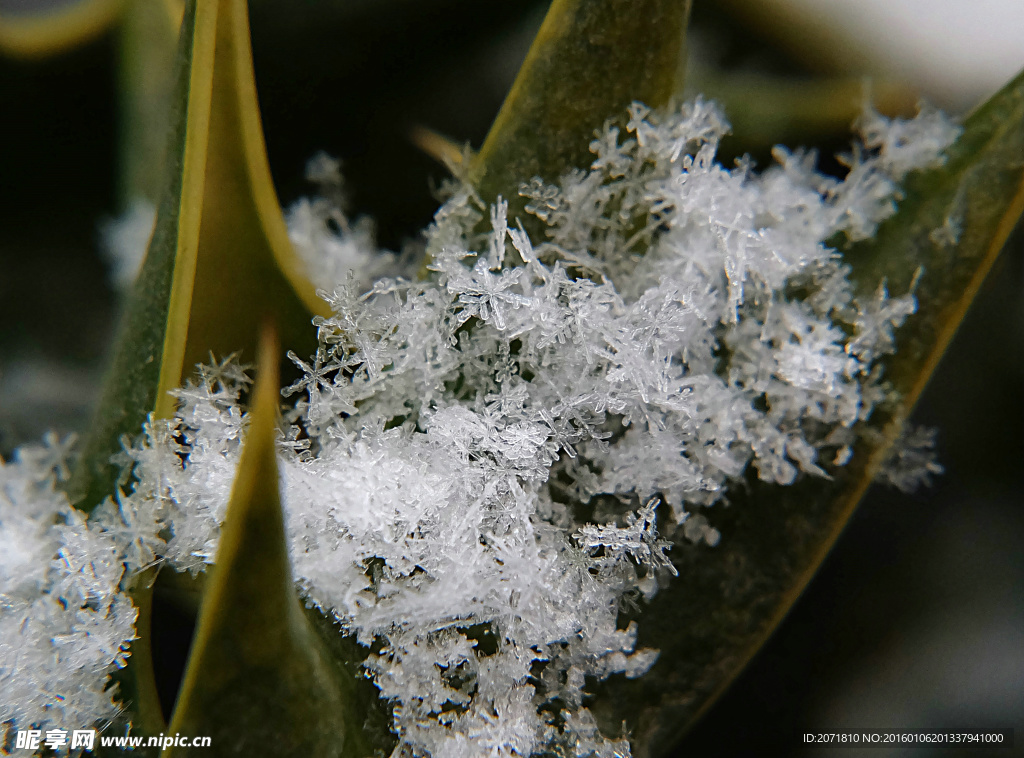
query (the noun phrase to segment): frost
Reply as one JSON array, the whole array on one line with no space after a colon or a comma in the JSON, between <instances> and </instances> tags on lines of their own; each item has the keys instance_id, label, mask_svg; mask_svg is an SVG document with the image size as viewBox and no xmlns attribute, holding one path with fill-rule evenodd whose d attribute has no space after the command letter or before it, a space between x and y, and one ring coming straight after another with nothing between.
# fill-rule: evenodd
<instances>
[{"instance_id":1,"label":"frost","mask_svg":"<svg viewBox=\"0 0 1024 758\"><path fill-rule=\"evenodd\" d=\"M945 469L936 461L936 429L924 427L906 426L892 447L878 474L878 480L896 488L905 493L910 493L930 484L932 477L942 474Z\"/></svg>"},{"instance_id":2,"label":"frost","mask_svg":"<svg viewBox=\"0 0 1024 758\"><path fill-rule=\"evenodd\" d=\"M699 543L702 541L712 547L718 544L721 537L720 531L710 526L706 517L702 514L697 514L684 521L682 528L682 533L685 538L692 543Z\"/></svg>"},{"instance_id":3,"label":"frost","mask_svg":"<svg viewBox=\"0 0 1024 758\"><path fill-rule=\"evenodd\" d=\"M862 138L863 150L859 146L845 159L851 170L844 182L833 191L836 208L841 212L849 239L856 240L872 236L880 222L895 212L897 200L902 198L897 186L909 172L941 165L945 160L943 152L959 135L961 129L941 112L923 104L918 116L911 120L886 118L868 107L858 123Z\"/></svg>"},{"instance_id":4,"label":"frost","mask_svg":"<svg viewBox=\"0 0 1024 758\"><path fill-rule=\"evenodd\" d=\"M109 279L117 291L126 292L130 290L140 270L153 232L156 219L156 209L152 203L145 199L136 197L129 205L128 209L121 215L102 224L100 229L101 249L110 266Z\"/></svg>"},{"instance_id":5,"label":"frost","mask_svg":"<svg viewBox=\"0 0 1024 758\"><path fill-rule=\"evenodd\" d=\"M55 487L58 477L65 475L68 441L49 437L46 447L21 449L13 462L0 462L0 532L3 542L0 564L0 723L21 728L47 725L73 729L111 720L121 709L106 682L109 672L125 665L128 644L133 638L136 612L122 586L125 572L118 542L97 525L86 521Z\"/></svg>"},{"instance_id":6,"label":"frost","mask_svg":"<svg viewBox=\"0 0 1024 758\"><path fill-rule=\"evenodd\" d=\"M928 236L931 242L942 249L954 246L958 243L963 232L966 210L966 200L965 185L961 184L955 194L941 225L930 232Z\"/></svg>"},{"instance_id":7,"label":"frost","mask_svg":"<svg viewBox=\"0 0 1024 758\"><path fill-rule=\"evenodd\" d=\"M944 161L942 153L959 135L960 129L946 115L930 106L924 104L914 119L887 119L868 106L858 125L865 148L878 151L878 160L882 169L897 181L902 180L906 174L912 171L941 165Z\"/></svg>"},{"instance_id":8,"label":"frost","mask_svg":"<svg viewBox=\"0 0 1024 758\"><path fill-rule=\"evenodd\" d=\"M314 321L320 343L313 357L288 354L303 376L283 392L291 403L279 441L279 463L295 581L305 597L373 649L365 668L394 707L395 756L524 756L551 750L572 756L627 756L630 748L622 735L602 735L584 702L587 677L641 676L657 660L657 651L637 648L637 626L619 627L619 610L652 596L675 573L670 550L703 550L730 536L714 528L714 507L752 470L763 481L783 485L845 465L868 414L893 398L876 361L896 349L897 329L916 307L912 291L855 299L846 266L825 241L841 231L854 238L868 234L895 208L898 182L908 170L935 164L957 130L930 110L911 122L889 122L869 113L845 182L817 173L813 153L777 151L778 163L757 174L747 161L729 169L715 162L715 150L728 125L715 104L699 99L669 114L633 104L624 130L609 125L596 134L593 165L548 184L534 178L520 188L533 219L509 218L504 200L488 206L467 185L456 183L426 234L429 277L416 282L404 260L376 251L367 226L346 219L338 163L319 155L307 170L322 197L298 202L289 212L290 235L334 315ZM136 485L98 508L91 521L4 523L5 544L27 528L42 553L4 559L38 564L44 552L76 580L73 605L115 598L122 565L128 575L156 562L198 573L213 561L247 419L242 409L249 377L229 359L203 368L178 394L181 409L171 420L152 420L123 453ZM91 574L72 532L103 542L90 549L103 559ZM126 630L105 636L106 667L117 664ZM40 602L64 580L40 575L27 591ZM88 667L103 690L99 657ZM122 625L132 612L107 610ZM44 716L17 714L19 725Z\"/></svg>"},{"instance_id":9,"label":"frost","mask_svg":"<svg viewBox=\"0 0 1024 758\"><path fill-rule=\"evenodd\" d=\"M290 242L305 267L307 277L318 287L329 288L344 280L351 273L358 273L363 283L369 283L389 269L394 268L396 257L391 253L379 252L375 244L372 222L364 218L352 224L342 210L347 206L339 161L319 152L306 166L306 179L317 187L320 196L310 199L300 199L289 208L286 217Z\"/></svg>"},{"instance_id":10,"label":"frost","mask_svg":"<svg viewBox=\"0 0 1024 758\"><path fill-rule=\"evenodd\" d=\"M592 562L599 574L605 574L613 571L627 558L640 566L650 569L664 568L674 575L677 573L664 551L672 545L668 541L658 540L655 528L655 509L658 501L652 500L638 512L627 515L627 527L585 525L573 536L580 547L592 557Z\"/></svg>"}]
</instances>

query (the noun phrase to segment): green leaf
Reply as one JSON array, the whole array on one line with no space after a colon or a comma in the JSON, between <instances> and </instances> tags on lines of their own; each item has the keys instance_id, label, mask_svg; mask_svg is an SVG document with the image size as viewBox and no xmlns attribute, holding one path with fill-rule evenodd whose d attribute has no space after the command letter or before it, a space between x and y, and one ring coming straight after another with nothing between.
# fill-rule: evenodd
<instances>
[{"instance_id":1,"label":"green leaf","mask_svg":"<svg viewBox=\"0 0 1024 758\"><path fill-rule=\"evenodd\" d=\"M566 170L588 167L593 159L588 147L593 140L595 127L607 120L623 121L629 103L639 100L653 107L664 105L680 87L685 61L685 37L691 0L554 0L483 146L470 167L469 177L484 199L492 203L499 194L508 199L510 220L523 211L518 193L519 183L535 176L556 182Z\"/></svg>"},{"instance_id":2,"label":"green leaf","mask_svg":"<svg viewBox=\"0 0 1024 758\"><path fill-rule=\"evenodd\" d=\"M492 203L501 195L508 203L508 217L514 227L517 217L531 234L543 235L542 227L526 212L518 191L521 183L536 176L553 183L571 169L588 167L593 159L588 147L595 137L595 128L606 121L623 122L629 104L639 100L653 107L665 105L683 85L686 57L685 38L692 0L553 0L512 86L479 152L472 155L465 175L484 201ZM429 155L463 169L460 149L445 138L423 129L413 131L412 138ZM428 259L419 270L421 278L427 274Z\"/></svg>"},{"instance_id":3,"label":"green leaf","mask_svg":"<svg viewBox=\"0 0 1024 758\"><path fill-rule=\"evenodd\" d=\"M961 138L949 149L945 166L910 176L897 214L883 224L875 238L850 246L846 253L861 295L870 295L884 278L893 293L905 293L921 270L916 292L920 309L897 334L898 351L886 367L886 375L903 396L902 406L889 417L872 417L849 464L835 471L832 480L808 478L790 487L766 486L751 477L747 489L735 492L728 508L717 508L709 514L724 538L715 549L678 544L671 553L680 576L663 589L643 612L638 645L659 648L662 656L648 674L635 680L612 679L598 687L593 709L608 729L616 730L625 718L631 729L637 756L664 755L746 665L794 603L834 543L867 488L991 266L1024 209L1024 78L1021 74L966 120ZM947 224L960 230L956 245L944 239Z\"/></svg>"},{"instance_id":4,"label":"green leaf","mask_svg":"<svg viewBox=\"0 0 1024 758\"><path fill-rule=\"evenodd\" d=\"M265 318L274 317L291 347L312 352L315 336L309 323L312 312L326 314L326 308L304 276L290 243L272 184L261 130L252 65L245 0L221 0L198 3L192 0L187 4L178 47L164 182L155 229L141 273L128 300L115 351L93 425L68 488L69 498L80 508L88 511L113 493L120 470L110 459L120 451L122 435L137 435L150 412L164 418L172 414L175 400L167 392L180 385L195 363L207 360L210 351L223 356L239 351L244 361L253 357L257 326Z\"/></svg>"},{"instance_id":5,"label":"green leaf","mask_svg":"<svg viewBox=\"0 0 1024 758\"><path fill-rule=\"evenodd\" d=\"M309 316L324 308L303 276L290 243L271 180L261 130L252 65L245 0L190 1L186 6L175 58L172 94L164 112L170 114L165 163L154 155L155 171L132 177L129 158L128 188L146 194L157 176L162 183L157 221L144 265L127 303L110 368L95 417L67 491L72 504L87 512L116 492L120 471L113 459L121 451L122 437L138 435L147 416L168 417L175 405L168 391L180 385L195 363L206 359L210 351L223 355L239 352L243 360L253 357L257 326L264 318L274 318L296 350L311 349L314 338ZM137 729L152 731L162 725L146 631L153 583L146 581L133 588L133 598L141 613L128 667L118 675L118 685ZM158 40L161 23L174 26L175 0L162 0L149 6L135 4L126 15L125 46L128 67L161 66L162 51L145 48L166 44ZM159 127L152 115L160 112L161 71L147 75L134 70L125 77L136 89L138 122L128 121L128 134Z\"/></svg>"},{"instance_id":6,"label":"green leaf","mask_svg":"<svg viewBox=\"0 0 1024 758\"><path fill-rule=\"evenodd\" d=\"M368 651L334 621L328 618L317 608L303 608L304 614L309 625L316 633L323 647L340 671L340 680L346 689L347 706L351 724L361 724L362 728L349 735L350 753L360 755L389 755L394 748L395 739L390 730L392 717L390 704L380 698L380 692L370 679L364 675L363 665ZM204 572L194 576L165 568L160 573L154 586L154 593L157 602L169 603L186 616L197 618L212 572Z\"/></svg>"},{"instance_id":7,"label":"green leaf","mask_svg":"<svg viewBox=\"0 0 1024 758\"><path fill-rule=\"evenodd\" d=\"M277 415L279 400L277 341L270 338L262 346L247 432L215 560L203 599L198 624L181 691L168 734L209 736L216 755L336 756L361 754L360 724L347 717L356 681L333 660L296 596L290 565L280 496L276 451ZM204 748L166 747L164 757L204 754Z\"/></svg>"},{"instance_id":8,"label":"green leaf","mask_svg":"<svg viewBox=\"0 0 1024 758\"><path fill-rule=\"evenodd\" d=\"M909 290L920 266L923 270L915 290L919 310L900 333L899 352L887 368L887 376L903 394L908 409L915 402L1024 209L1024 71L967 118L962 136L948 151L944 167L908 177L898 214L882 225L874 238L854 245L845 253L862 292L873 289L884 278L893 293Z\"/></svg>"},{"instance_id":9,"label":"green leaf","mask_svg":"<svg viewBox=\"0 0 1024 758\"><path fill-rule=\"evenodd\" d=\"M175 55L184 7L182 0L124 0L119 32L120 170L120 192L122 204L127 205L136 198L143 198L156 205L164 182L168 117L175 80Z\"/></svg>"},{"instance_id":10,"label":"green leaf","mask_svg":"<svg viewBox=\"0 0 1024 758\"><path fill-rule=\"evenodd\" d=\"M16 10L5 9L0 2L0 53L19 58L38 58L56 54L75 47L96 37L108 29L117 19L124 0L38 0L28 11L19 3Z\"/></svg>"}]
</instances>

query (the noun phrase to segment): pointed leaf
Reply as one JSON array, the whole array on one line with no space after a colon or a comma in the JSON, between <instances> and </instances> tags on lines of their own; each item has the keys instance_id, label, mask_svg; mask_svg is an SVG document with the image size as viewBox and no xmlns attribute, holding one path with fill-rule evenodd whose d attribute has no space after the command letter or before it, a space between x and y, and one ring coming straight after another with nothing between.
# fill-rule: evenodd
<instances>
[{"instance_id":1,"label":"pointed leaf","mask_svg":"<svg viewBox=\"0 0 1024 758\"><path fill-rule=\"evenodd\" d=\"M469 173L484 200L492 202L500 194L509 200L511 220L523 209L518 194L519 183L536 175L553 182L571 168L585 168L593 161L589 148L596 126L608 119L621 120L631 102L638 100L653 106L663 106L680 87L685 56L685 36L691 0L554 0L508 95Z\"/></svg>"},{"instance_id":2,"label":"pointed leaf","mask_svg":"<svg viewBox=\"0 0 1024 758\"><path fill-rule=\"evenodd\" d=\"M915 402L1024 209L1024 71L978 109L965 122L963 135L947 152L946 165L908 178L898 214L882 225L874 238L858 243L846 252L862 292L872 291L883 278L892 292L908 291L922 269L915 292L919 311L899 334L900 350L887 367L887 376L903 394L908 409Z\"/></svg>"},{"instance_id":3,"label":"pointed leaf","mask_svg":"<svg viewBox=\"0 0 1024 758\"><path fill-rule=\"evenodd\" d=\"M114 492L120 470L111 460L120 450L122 435L137 436L147 415L168 416L174 409L168 390L179 385L194 363L209 353L252 352L256 326L265 315L274 314L294 345L312 340L308 310L317 303L311 286L301 277L275 197L264 148L253 76L245 2L238 0L187 4L175 58L171 102L163 109L165 39L178 20L178 0L135 0L127 13L123 39L128 90L126 130L135 141L128 154L125 183L127 191L147 195L158 181L163 185L157 222L144 265L128 303L96 418L67 492L79 509L90 510ZM153 731L162 726L146 630L152 587L148 582L132 591L141 616L128 665L118 676L119 689L137 729ZM137 157L152 148L148 135L160 130L160 111L170 114L165 163L159 151L145 168Z\"/></svg>"},{"instance_id":4,"label":"pointed leaf","mask_svg":"<svg viewBox=\"0 0 1024 758\"><path fill-rule=\"evenodd\" d=\"M104 32L117 20L123 0L41 0L27 8L25 3L8 4L0 1L0 52L14 57L35 58L56 54L84 43Z\"/></svg>"},{"instance_id":5,"label":"pointed leaf","mask_svg":"<svg viewBox=\"0 0 1024 758\"><path fill-rule=\"evenodd\" d=\"M207 359L210 351L223 355L241 351L243 359L252 357L257 325L268 315L277 319L290 346L306 350L315 338L309 322L311 312L325 311L293 252L271 181L260 124L250 49L245 0L221 0L199 3L193 0L187 4L178 48L167 165L156 225L144 265L128 302L115 353L91 432L83 447L83 455L68 488L70 498L81 508L88 510L113 493L119 470L110 459L119 452L122 435L137 435L148 413L169 417L175 402L167 391L180 385L195 363Z\"/></svg>"},{"instance_id":6,"label":"pointed leaf","mask_svg":"<svg viewBox=\"0 0 1024 758\"><path fill-rule=\"evenodd\" d=\"M275 442L279 393L276 344L267 339L261 350L248 430L225 519L214 567L204 596L190 658L169 733L210 736L216 753L226 755L332 756L353 754L347 733L357 730L346 724L347 698L354 682L343 683L344 673L337 667L308 622L295 591L290 567L280 495ZM203 749L165 748L163 756L200 755Z\"/></svg>"},{"instance_id":7,"label":"pointed leaf","mask_svg":"<svg viewBox=\"0 0 1024 758\"><path fill-rule=\"evenodd\" d=\"M786 614L818 568L873 479L891 444L1002 246L1024 209L1024 75L1019 76L966 120L963 136L948 150L945 166L910 176L898 212L881 227L875 239L856 244L846 251L862 295L870 295L884 277L893 293L904 293L922 268L916 291L920 309L897 334L897 351L886 367L887 376L902 394L903 405L893 418L872 418L851 462L834 472L833 480L807 479L787 488L763 485L751 477L748 489L734 493L729 506L711 514L724 539L714 550L679 544L672 553L680 578L663 589L643 612L639 644L661 649L661 657L649 673L635 680L610 679L599 687L594 709L609 729L617 728L625 718L630 725L637 756L663 755L738 674Z\"/></svg>"},{"instance_id":8,"label":"pointed leaf","mask_svg":"<svg viewBox=\"0 0 1024 758\"><path fill-rule=\"evenodd\" d=\"M381 699L379 690L365 674L363 664L367 656L367 649L359 644L353 635L347 633L315 607L302 609L307 622L316 633L323 647L339 671L339 680L345 691L350 725L361 725L361 729L353 729L347 737L348 754L362 756L389 755L394 748L395 740L391 732L392 717L390 705ZM195 574L175 572L166 567L161 571L154 588L158 601L169 602L185 615L196 618L209 585L211 571Z\"/></svg>"}]
</instances>

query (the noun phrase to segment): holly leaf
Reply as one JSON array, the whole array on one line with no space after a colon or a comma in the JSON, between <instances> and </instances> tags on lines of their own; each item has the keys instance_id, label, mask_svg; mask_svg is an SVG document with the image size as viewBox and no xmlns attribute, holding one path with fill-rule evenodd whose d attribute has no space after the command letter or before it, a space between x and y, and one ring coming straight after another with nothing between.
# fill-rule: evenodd
<instances>
[{"instance_id":1,"label":"holly leaf","mask_svg":"<svg viewBox=\"0 0 1024 758\"><path fill-rule=\"evenodd\" d=\"M96 416L68 488L69 498L82 510L90 510L114 492L120 471L112 459L120 452L122 436L138 434L149 413L165 418L173 412L175 399L167 392L181 384L195 363L208 360L211 351L221 356L239 352L243 360L253 358L257 325L272 316L294 349L312 351L315 337L309 324L312 313L327 313L292 249L271 180L260 123L251 56L245 0L221 0L199 3L191 0L186 6L176 58L166 165L155 230L141 271L128 301Z\"/></svg>"},{"instance_id":2,"label":"holly leaf","mask_svg":"<svg viewBox=\"0 0 1024 758\"><path fill-rule=\"evenodd\" d=\"M1024 209L1024 75L1023 71L966 119L962 136L949 149L944 167L909 176L898 213L880 227L875 237L850 246L844 256L853 266L853 274L862 292L872 291L884 279L891 292L907 292L917 278L918 312L899 333L899 351L886 368L887 376L904 396L905 411L914 404Z\"/></svg>"},{"instance_id":3,"label":"holly leaf","mask_svg":"<svg viewBox=\"0 0 1024 758\"><path fill-rule=\"evenodd\" d=\"M492 202L500 194L509 201L509 219L521 215L524 224L530 223L518 194L520 182L536 176L553 183L570 169L588 166L593 161L588 147L595 137L594 128L606 120L621 120L631 102L638 100L655 107L666 104L681 84L685 62L685 38L691 0L554 0L482 147L469 168L469 178L485 201Z\"/></svg>"},{"instance_id":4,"label":"holly leaf","mask_svg":"<svg viewBox=\"0 0 1024 758\"><path fill-rule=\"evenodd\" d=\"M144 263L128 301L97 411L67 490L71 503L87 512L115 493L122 472L116 462L124 437L138 435L147 416L168 417L174 412L174 400L168 391L180 385L195 364L211 354L239 353L244 360L254 354L257 326L264 318L274 318L296 349L312 350L311 314L323 309L310 283L305 280L290 244L271 180L260 123L252 64L245 0L190 1L185 6L173 69L166 159L156 175L162 185L156 224ZM119 690L137 727L145 731L159 730L163 723L156 694L147 634L153 582L138 583L131 592L140 614L128 667L117 675ZM156 65L152 27L174 22L174 2L130 6L126 18L126 54L135 54L128 66ZM159 109L159 80L151 92L137 84L147 101L138 108L141 115ZM148 179L129 179L128 184L144 194ZM134 125L136 129L156 128L150 115Z\"/></svg>"},{"instance_id":5,"label":"holly leaf","mask_svg":"<svg viewBox=\"0 0 1024 758\"><path fill-rule=\"evenodd\" d=\"M535 217L525 212L525 204L518 193L520 184L536 176L553 183L569 170L589 166L593 159L588 147L595 138L595 126L607 120L621 121L631 103L638 100L655 107L665 105L682 86L686 59L686 33L692 0L553 0L512 86L479 152L469 155L468 165L463 165L462 151L447 139L423 129L415 130L411 137L422 150L459 171L476 190L483 201L491 204L500 196L508 202L508 217L514 224L517 218L535 238L542 238L544 232ZM427 275L429 258L420 269L421 278Z\"/></svg>"},{"instance_id":6,"label":"holly leaf","mask_svg":"<svg viewBox=\"0 0 1024 758\"><path fill-rule=\"evenodd\" d=\"M624 718L630 726L636 756L663 755L732 682L780 622L817 570L877 473L901 427L1024 208L1024 77L1022 73L968 118L961 137L949 148L944 166L909 176L897 213L881 226L875 238L847 246L844 259L852 265L860 296L869 297L884 279L892 293L905 293L916 279L917 312L897 334L897 351L885 365L885 374L903 398L895 412L868 419L850 463L834 471L831 480L807 478L790 487L766 486L751 476L745 489L730 496L730 506L708 512L724 539L713 550L686 544L673 547L672 558L681 578L664 587L642 613L638 646L659 648L662 654L648 674L635 680L611 679L597 687L593 708L607 729L618 730Z\"/></svg>"},{"instance_id":7,"label":"holly leaf","mask_svg":"<svg viewBox=\"0 0 1024 758\"><path fill-rule=\"evenodd\" d=\"M198 623L181 690L168 733L207 736L216 752L223 755L272 754L283 756L363 756L362 722L349 717L357 679L336 662L298 600L291 573L281 501L276 451L279 395L277 340L268 337L262 345L246 435L216 555L201 606ZM166 757L203 754L204 748L169 746L161 754Z\"/></svg>"}]
</instances>

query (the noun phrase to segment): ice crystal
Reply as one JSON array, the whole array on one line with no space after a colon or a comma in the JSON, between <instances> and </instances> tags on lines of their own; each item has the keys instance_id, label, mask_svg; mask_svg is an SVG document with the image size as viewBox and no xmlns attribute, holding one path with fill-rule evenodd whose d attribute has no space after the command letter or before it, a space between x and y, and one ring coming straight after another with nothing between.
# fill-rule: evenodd
<instances>
[{"instance_id":1,"label":"ice crystal","mask_svg":"<svg viewBox=\"0 0 1024 758\"><path fill-rule=\"evenodd\" d=\"M627 740L600 732L583 702L586 677L640 676L655 662L658 652L637 648L637 626L619 628L619 607L651 595L676 572L668 556L672 536L713 547L724 536L713 526L714 506L752 468L763 481L784 485L804 476L822 476L848 460L861 422L891 397L876 361L896 348L897 328L914 310L914 292L887 293L884 284L866 301L854 297L847 266L825 241L842 232L855 239L868 234L893 210L899 181L908 171L935 165L958 131L930 110L911 122L890 122L869 113L845 182L817 173L813 153L777 151L778 163L757 174L745 160L730 170L713 160L727 121L715 105L699 99L671 113L632 105L623 129L610 124L595 134L591 169L571 171L553 185L534 178L522 186L533 236L502 200L486 206L471 187L456 183L425 236L430 275L423 281L403 277L394 256L376 254L367 227L350 224L343 212L338 164L319 156L308 169L323 194L290 210L291 235L334 315L316 320L320 346L311 358L289 354L304 376L283 392L293 402L278 449L294 579L306 598L375 650L365 667L394 708L395 756L525 756L550 749L573 756L627 756ZM78 538L101 541L90 554L104 557L94 577L67 607L118 621L78 670L92 672L94 691L130 636L130 610L113 609L122 564L129 573L157 562L196 573L212 562L246 423L241 402L248 378L230 361L204 368L179 394L180 409L171 421L151 421L124 453L136 483L84 521L56 503L52 485L4 523L4 543L31 532L33 573L5 571L6 592L46 604L67 581L38 567L50 560L83 583ZM25 703L40 703L42 689L26 658L5 665ZM10 716L17 724L66 721L39 707ZM78 724L107 713L109 697Z\"/></svg>"},{"instance_id":2,"label":"ice crystal","mask_svg":"<svg viewBox=\"0 0 1024 758\"><path fill-rule=\"evenodd\" d=\"M304 264L308 278L318 287L330 288L342 281L351 273L359 276L361 281L368 282L395 266L395 256L377 250L373 237L373 227L368 219L362 218L352 224L344 212L347 202L343 187L340 162L324 153L318 153L306 166L306 179L318 188L319 197L300 199L289 208L287 215L290 241Z\"/></svg>"},{"instance_id":3,"label":"ice crystal","mask_svg":"<svg viewBox=\"0 0 1024 758\"><path fill-rule=\"evenodd\" d=\"M887 457L882 466L878 477L881 482L893 486L906 493L913 492L921 486L930 484L932 477L942 474L944 469L936 460L936 445L937 429L913 426L906 426L891 448Z\"/></svg>"},{"instance_id":4,"label":"ice crystal","mask_svg":"<svg viewBox=\"0 0 1024 758\"><path fill-rule=\"evenodd\" d=\"M70 507L64 495L56 488L57 478L66 475L67 442L50 436L45 447L22 449L14 461L0 464L0 532L3 546L0 550L0 723L15 724L20 728L56 724L78 727L111 718L120 710L107 684L107 674L124 664L128 644L134 637L135 609L122 587L125 568L118 541Z\"/></svg>"},{"instance_id":5,"label":"ice crystal","mask_svg":"<svg viewBox=\"0 0 1024 758\"><path fill-rule=\"evenodd\" d=\"M110 268L109 276L113 288L125 294L130 290L142 265L149 242L153 232L156 218L156 207L150 202L142 198L135 198L121 215L102 224L100 230L101 248Z\"/></svg>"}]
</instances>

